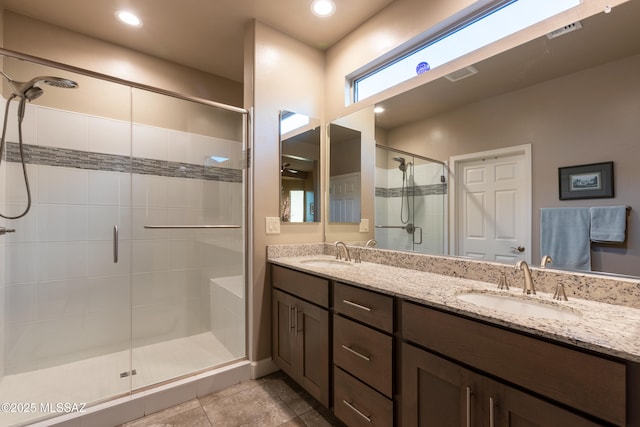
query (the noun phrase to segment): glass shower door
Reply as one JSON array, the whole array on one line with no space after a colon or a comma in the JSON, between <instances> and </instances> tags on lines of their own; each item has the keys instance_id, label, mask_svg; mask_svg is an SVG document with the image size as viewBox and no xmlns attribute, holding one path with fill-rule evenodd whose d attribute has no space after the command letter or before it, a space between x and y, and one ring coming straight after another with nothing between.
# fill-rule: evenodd
<instances>
[{"instance_id":1,"label":"glass shower door","mask_svg":"<svg viewBox=\"0 0 640 427\"><path fill-rule=\"evenodd\" d=\"M0 236L2 272L0 282L0 402L30 405L28 409L15 407L16 411L2 411L0 425L5 426L58 415L62 403L88 405L130 392L130 379L120 374L130 372L131 313L130 308L130 91L129 87L27 62L3 58L3 71L16 81L28 81L37 76L58 76L76 81L80 86L74 90L42 85L42 96L26 104L21 135L18 131L17 100L10 102L7 122L6 147L0 171L0 211L13 217L24 211L28 204L19 147L22 140L32 200L30 211L20 219L2 220L1 226L16 231ZM120 242L118 263L114 258L114 227L118 227ZM12 93L6 84L3 93L4 102Z\"/></svg>"},{"instance_id":2,"label":"glass shower door","mask_svg":"<svg viewBox=\"0 0 640 427\"><path fill-rule=\"evenodd\" d=\"M446 197L445 167L443 163L386 147L376 146L375 193L375 212L376 224L375 237L380 248L418 252L428 254L441 255L445 253L446 225L445 211Z\"/></svg>"},{"instance_id":3,"label":"glass shower door","mask_svg":"<svg viewBox=\"0 0 640 427\"><path fill-rule=\"evenodd\" d=\"M243 162L244 118L240 113L227 111L213 106L135 89L133 93L132 195L133 217L133 292L132 323L133 339L133 389L140 388L217 366L245 356L244 207L245 194Z\"/></svg>"}]
</instances>

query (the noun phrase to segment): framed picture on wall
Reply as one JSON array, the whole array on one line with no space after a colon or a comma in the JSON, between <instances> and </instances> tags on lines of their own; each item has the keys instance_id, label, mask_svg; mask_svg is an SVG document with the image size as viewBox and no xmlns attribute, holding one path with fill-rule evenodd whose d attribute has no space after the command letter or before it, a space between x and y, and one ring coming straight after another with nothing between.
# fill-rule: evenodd
<instances>
[{"instance_id":1,"label":"framed picture on wall","mask_svg":"<svg viewBox=\"0 0 640 427\"><path fill-rule=\"evenodd\" d=\"M560 200L584 199L599 198L610 198L614 197L614 187L613 162L597 163L559 168L559 196Z\"/></svg>"}]
</instances>

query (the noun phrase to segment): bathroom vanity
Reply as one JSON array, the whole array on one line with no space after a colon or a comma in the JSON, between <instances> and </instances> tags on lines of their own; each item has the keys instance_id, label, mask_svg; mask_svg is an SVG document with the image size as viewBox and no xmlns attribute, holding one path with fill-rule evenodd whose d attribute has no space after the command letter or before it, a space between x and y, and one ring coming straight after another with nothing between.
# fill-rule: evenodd
<instances>
[{"instance_id":1,"label":"bathroom vanity","mask_svg":"<svg viewBox=\"0 0 640 427\"><path fill-rule=\"evenodd\" d=\"M559 307L577 314L565 320L533 317L477 306L457 297L469 293L498 293L493 284L367 262L359 264L332 263L327 255L310 255L299 257L270 258L273 293L273 356L275 363L349 426L410 426L427 425L504 426L530 425L587 426L605 425L640 426L640 312L632 308L572 298ZM295 338L300 340L300 366L292 368L289 344ZM558 305L550 296L540 292L533 298L541 304ZM503 292L514 298L520 298L521 288Z\"/></svg>"}]
</instances>

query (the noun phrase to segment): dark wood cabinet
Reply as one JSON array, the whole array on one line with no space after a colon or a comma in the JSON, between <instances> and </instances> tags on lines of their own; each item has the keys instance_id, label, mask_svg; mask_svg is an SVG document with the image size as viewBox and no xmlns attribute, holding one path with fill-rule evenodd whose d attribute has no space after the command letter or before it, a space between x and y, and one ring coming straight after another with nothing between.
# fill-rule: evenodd
<instances>
[{"instance_id":1,"label":"dark wood cabinet","mask_svg":"<svg viewBox=\"0 0 640 427\"><path fill-rule=\"evenodd\" d=\"M402 414L403 426L454 426L467 427L478 426L501 427L539 426L578 427L594 427L600 425L563 408L501 383L423 350L409 344L404 343L402 347Z\"/></svg>"},{"instance_id":2,"label":"dark wood cabinet","mask_svg":"<svg viewBox=\"0 0 640 427\"><path fill-rule=\"evenodd\" d=\"M410 426L424 425L422 420L437 416L453 417L450 425L467 425L464 416L470 413L477 425L504 426L530 425L553 426L596 426L598 420L621 426L627 425L626 418L626 367L623 363L454 315L404 301L402 307L402 335L405 342L402 347L402 408L403 425ZM435 415L428 406L447 408L448 414ZM461 409L455 411L443 401ZM500 381L490 381L489 376Z\"/></svg>"},{"instance_id":3,"label":"dark wood cabinet","mask_svg":"<svg viewBox=\"0 0 640 427\"><path fill-rule=\"evenodd\" d=\"M393 426L394 420L393 402L394 388L393 374L394 370L393 345L393 298L388 296L335 282L333 300L333 352L334 374L334 414L349 426Z\"/></svg>"},{"instance_id":4,"label":"dark wood cabinet","mask_svg":"<svg viewBox=\"0 0 640 427\"><path fill-rule=\"evenodd\" d=\"M315 398L327 408L330 404L330 367L329 312L327 308L318 306L297 296L274 288L272 292L272 356L275 364L303 387ZM299 288L304 288L308 277L313 282L316 277L293 271L290 277L293 282L288 282L287 290L295 292L295 286L291 283L298 283ZM300 294L304 295L310 289L301 289Z\"/></svg>"},{"instance_id":5,"label":"dark wood cabinet","mask_svg":"<svg viewBox=\"0 0 640 427\"><path fill-rule=\"evenodd\" d=\"M640 426L640 410L634 403L640 401L640 364L623 361L455 313L279 266L271 265L272 289L272 355L275 363L348 426L376 426L527 427L531 426L586 427L601 425Z\"/></svg>"}]
</instances>

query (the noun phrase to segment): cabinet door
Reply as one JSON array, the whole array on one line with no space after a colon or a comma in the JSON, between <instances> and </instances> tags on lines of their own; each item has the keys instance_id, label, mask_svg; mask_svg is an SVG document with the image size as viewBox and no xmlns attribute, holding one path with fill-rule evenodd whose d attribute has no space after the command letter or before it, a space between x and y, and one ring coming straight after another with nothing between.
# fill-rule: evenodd
<instances>
[{"instance_id":1,"label":"cabinet door","mask_svg":"<svg viewBox=\"0 0 640 427\"><path fill-rule=\"evenodd\" d=\"M295 307L297 299L287 294L277 290L273 290L272 297L272 355L274 363L292 378L296 378L297 374L295 365L296 361L295 335L293 334Z\"/></svg>"},{"instance_id":2,"label":"cabinet door","mask_svg":"<svg viewBox=\"0 0 640 427\"><path fill-rule=\"evenodd\" d=\"M480 424L483 417L481 399L482 377L457 365L403 342L402 349L402 375L401 379L402 399L402 418L403 426L440 426L463 427Z\"/></svg>"},{"instance_id":3,"label":"cabinet door","mask_svg":"<svg viewBox=\"0 0 640 427\"><path fill-rule=\"evenodd\" d=\"M325 406L329 408L329 326L328 311L278 290L273 290L272 297L272 357L275 364Z\"/></svg>"},{"instance_id":4,"label":"cabinet door","mask_svg":"<svg viewBox=\"0 0 640 427\"><path fill-rule=\"evenodd\" d=\"M600 425L562 408L523 392L485 378L485 402L488 406L486 413L490 427L527 427L536 426L579 427L594 427Z\"/></svg>"},{"instance_id":5,"label":"cabinet door","mask_svg":"<svg viewBox=\"0 0 640 427\"><path fill-rule=\"evenodd\" d=\"M299 364L299 382L308 392L325 406L329 408L329 322L328 311L298 299L294 312L295 319L293 332L300 359Z\"/></svg>"}]
</instances>

